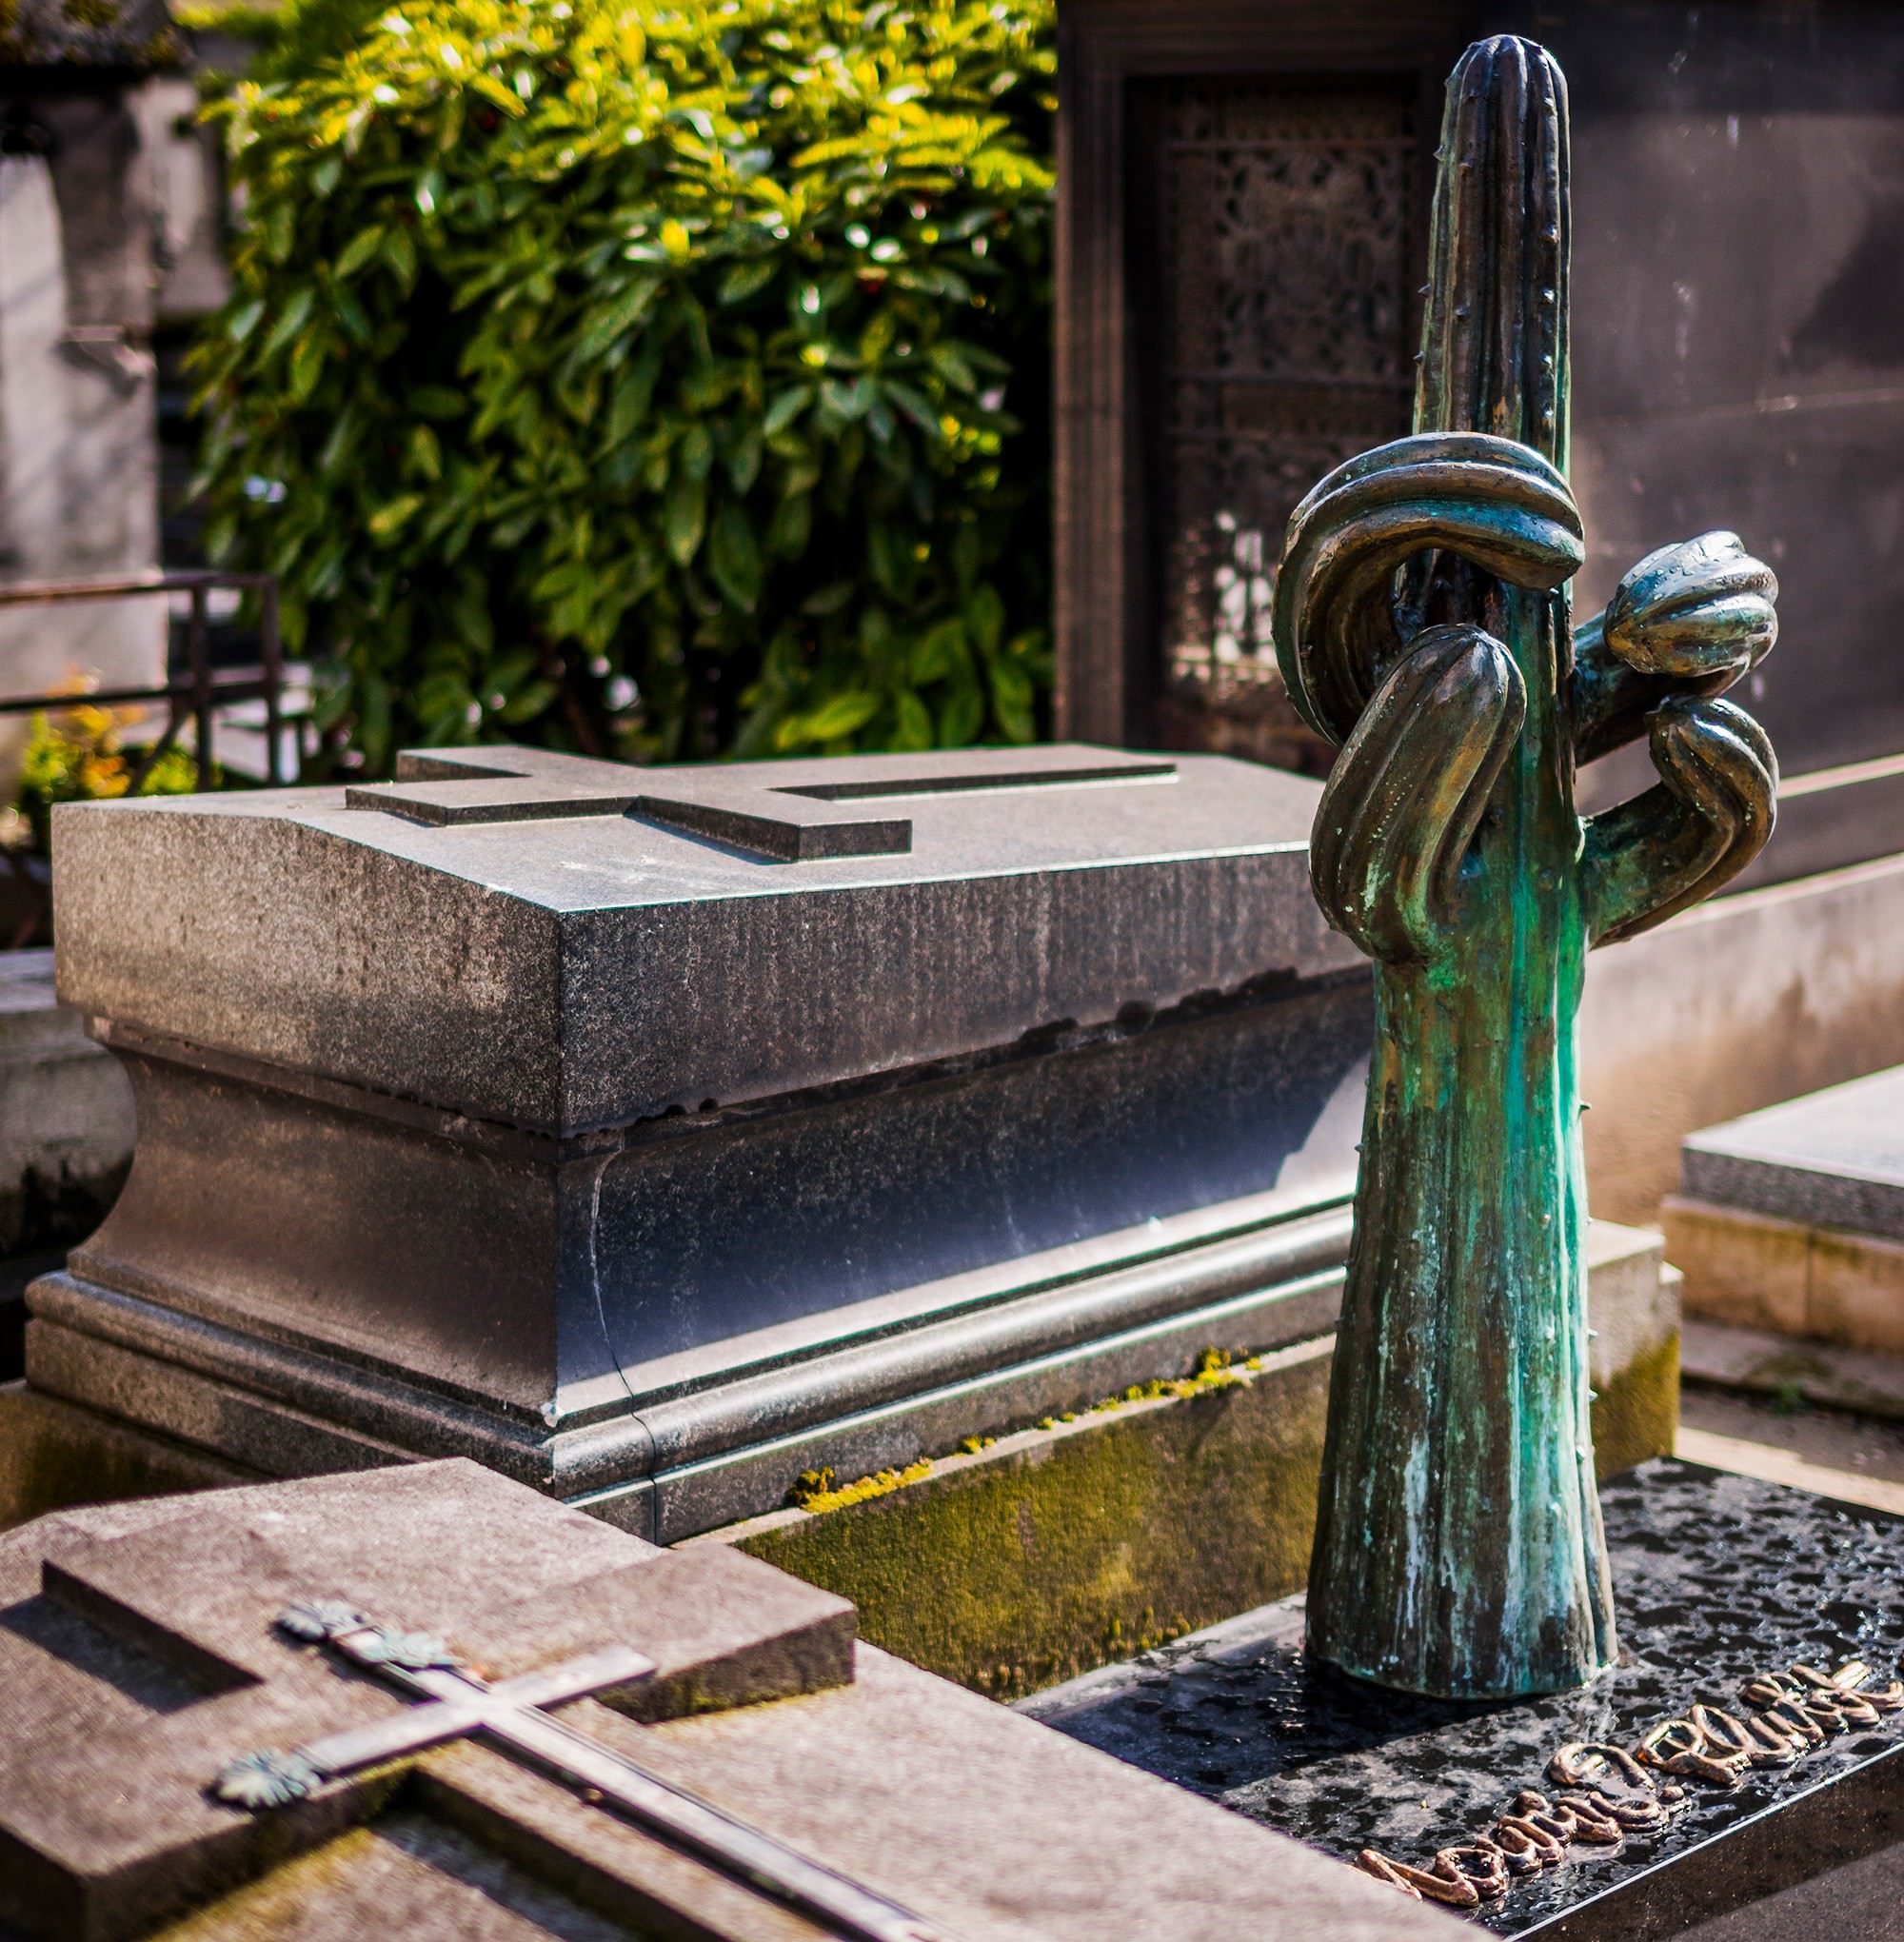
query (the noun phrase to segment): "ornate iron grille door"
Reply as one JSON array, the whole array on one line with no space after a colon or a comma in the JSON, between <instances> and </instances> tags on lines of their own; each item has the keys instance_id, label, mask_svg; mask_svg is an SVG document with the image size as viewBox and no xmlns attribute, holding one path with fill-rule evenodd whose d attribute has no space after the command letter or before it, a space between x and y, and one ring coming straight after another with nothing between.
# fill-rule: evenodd
<instances>
[{"instance_id":1,"label":"ornate iron grille door","mask_svg":"<svg viewBox=\"0 0 1904 1942\"><path fill-rule=\"evenodd\" d=\"M1158 110L1161 287L1157 293L1162 342L1160 545L1163 678L1159 724L1167 742L1224 749L1290 766L1326 770L1329 753L1300 723L1282 691L1269 637L1270 592L1287 517L1313 483L1349 456L1407 431L1414 368L1410 327L1417 157L1413 88L1301 88L1201 77L1161 83Z\"/></svg>"}]
</instances>

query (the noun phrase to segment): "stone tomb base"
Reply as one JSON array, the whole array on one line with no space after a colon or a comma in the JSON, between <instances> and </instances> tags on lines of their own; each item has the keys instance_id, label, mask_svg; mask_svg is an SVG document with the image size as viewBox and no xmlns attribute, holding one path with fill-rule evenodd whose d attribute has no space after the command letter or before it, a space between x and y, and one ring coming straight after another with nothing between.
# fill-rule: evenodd
<instances>
[{"instance_id":1,"label":"stone tomb base","mask_svg":"<svg viewBox=\"0 0 1904 1942\"><path fill-rule=\"evenodd\" d=\"M1744 1715L1743 1682L1799 1660L1829 1669L1854 1655L1888 1681L1904 1642L1904 1519L1664 1458L1602 1486L1617 1597L1621 1663L1586 1692L1492 1706L1436 1702L1387 1693L1303 1660L1300 1599L1291 1599L1022 1702L1020 1709L1078 1738L1344 1859L1367 1847L1419 1868L1483 1831L1523 1788L1553 1792L1545 1772L1555 1749L1576 1739L1634 1747L1649 1728L1703 1701ZM1558 1942L1627 1942L1686 1934L1706 1942L1868 1942L1897 1935L1904 1891L1904 1713L1828 1739L1789 1767L1754 1769L1732 1792L1686 1779L1687 1805L1659 1833L1630 1833L1615 1851L1575 1843L1559 1865L1519 1882L1472 1919L1495 1934Z\"/></svg>"}]
</instances>

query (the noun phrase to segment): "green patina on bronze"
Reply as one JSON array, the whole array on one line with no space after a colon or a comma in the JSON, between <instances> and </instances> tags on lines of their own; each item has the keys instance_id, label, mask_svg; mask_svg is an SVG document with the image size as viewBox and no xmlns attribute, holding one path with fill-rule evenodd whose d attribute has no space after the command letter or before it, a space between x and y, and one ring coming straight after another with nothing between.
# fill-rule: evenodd
<instances>
[{"instance_id":1,"label":"green patina on bronze","mask_svg":"<svg viewBox=\"0 0 1904 1942\"><path fill-rule=\"evenodd\" d=\"M1574 627L1565 585L1584 558L1582 526L1568 486L1568 172L1565 84L1555 62L1532 43L1502 36L1472 47L1451 77L1442 133L1414 435L1353 460L1321 482L1292 516L1276 592L1276 645L1292 699L1340 751L1317 817L1311 868L1324 913L1377 961L1377 1021L1352 1258L1333 1381L1308 1610L1309 1650L1357 1674L1424 1694L1481 1697L1568 1689L1612 1662L1615 1623L1594 1477L1583 1249L1586 1215L1574 1025L1586 949L1642 930L1711 893L1754 858L1772 830L1776 766L1762 730L1716 695L1755 664L1775 638L1774 577L1725 533L1661 549L1633 569L1604 614ZM1575 767L1646 732L1659 785L1584 824L1575 809Z\"/></svg>"}]
</instances>

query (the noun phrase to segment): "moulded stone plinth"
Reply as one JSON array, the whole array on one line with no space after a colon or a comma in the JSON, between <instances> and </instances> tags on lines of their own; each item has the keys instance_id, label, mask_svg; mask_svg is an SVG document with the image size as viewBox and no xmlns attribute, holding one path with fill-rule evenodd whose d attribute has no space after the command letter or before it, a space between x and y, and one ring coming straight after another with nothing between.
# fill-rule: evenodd
<instances>
[{"instance_id":1,"label":"moulded stone plinth","mask_svg":"<svg viewBox=\"0 0 1904 1942\"><path fill-rule=\"evenodd\" d=\"M1305 853L1317 785L1232 761L1057 747L663 771L505 748L407 755L392 784L71 805L54 818L61 990L130 1074L140 1121L137 1164L107 1225L31 1292L26 1362L35 1387L274 1475L464 1454L664 1541L771 1510L816 1459L865 1471L943 1451L1184 1367L1215 1333L1240 1351L1274 1350L1327 1332L1343 1258L1369 1027L1366 973L1314 907Z\"/></svg>"}]
</instances>

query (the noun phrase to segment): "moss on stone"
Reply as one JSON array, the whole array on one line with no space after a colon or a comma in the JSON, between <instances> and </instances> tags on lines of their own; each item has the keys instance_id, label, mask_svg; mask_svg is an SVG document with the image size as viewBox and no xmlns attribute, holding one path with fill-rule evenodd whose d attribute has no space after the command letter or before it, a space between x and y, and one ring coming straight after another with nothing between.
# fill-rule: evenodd
<instances>
[{"instance_id":1,"label":"moss on stone","mask_svg":"<svg viewBox=\"0 0 1904 1942\"><path fill-rule=\"evenodd\" d=\"M952 1457L912 1473L807 1499L818 1515L782 1514L738 1529L740 1547L856 1602L863 1636L903 1657L999 1698L1014 1698L1283 1595L1304 1583L1314 1525L1330 1360L1326 1340L1237 1370L1207 1357L1197 1377L1144 1385L1075 1417L1052 1418L967 1458ZM1599 1475L1611 1475L1672 1449L1677 1417L1679 1339L1676 1334L1622 1369L1593 1405Z\"/></svg>"},{"instance_id":2,"label":"moss on stone","mask_svg":"<svg viewBox=\"0 0 1904 1942\"><path fill-rule=\"evenodd\" d=\"M1601 1388L1591 1409L1597 1473L1602 1478L1625 1471L1645 1460L1673 1453L1679 1408L1679 1334L1676 1331L1656 1346L1639 1354Z\"/></svg>"},{"instance_id":3,"label":"moss on stone","mask_svg":"<svg viewBox=\"0 0 1904 1942\"><path fill-rule=\"evenodd\" d=\"M863 1636L889 1651L998 1698L1015 1697L1285 1595L1303 1583L1314 1522L1330 1357L1326 1340L1270 1358L1260 1372L1169 1385L1164 1393L1008 1437L974 1456L944 1460L920 1480L823 1515L780 1514L736 1533L741 1548L855 1601Z\"/></svg>"},{"instance_id":4,"label":"moss on stone","mask_svg":"<svg viewBox=\"0 0 1904 1942\"><path fill-rule=\"evenodd\" d=\"M255 1479L257 1474L208 1453L99 1416L89 1411L16 1384L0 1387L0 1530L57 1509L193 1490Z\"/></svg>"},{"instance_id":5,"label":"moss on stone","mask_svg":"<svg viewBox=\"0 0 1904 1942\"><path fill-rule=\"evenodd\" d=\"M843 1485L836 1484L835 1474L830 1467L803 1472L788 1492L789 1501L797 1507L817 1514L844 1508L890 1493L923 1478L933 1468L932 1459L922 1457L900 1470L889 1468ZM968 1437L960 1446L973 1451L994 1439Z\"/></svg>"}]
</instances>

